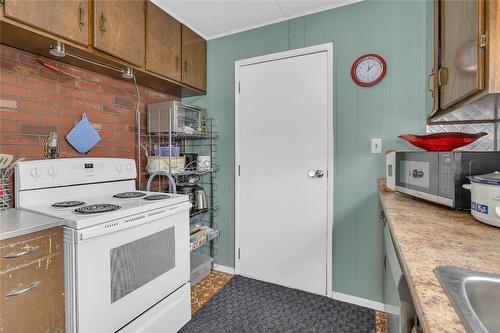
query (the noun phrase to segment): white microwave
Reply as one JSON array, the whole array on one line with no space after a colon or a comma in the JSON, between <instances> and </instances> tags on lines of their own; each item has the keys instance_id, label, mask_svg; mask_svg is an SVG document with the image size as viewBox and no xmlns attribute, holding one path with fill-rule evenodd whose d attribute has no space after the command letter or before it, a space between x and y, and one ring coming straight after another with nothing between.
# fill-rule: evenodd
<instances>
[{"instance_id":1,"label":"white microwave","mask_svg":"<svg viewBox=\"0 0 500 333\"><path fill-rule=\"evenodd\" d=\"M205 133L206 115L206 110L198 107L184 104L178 101L168 101L159 103L151 104L147 106L148 120L147 133L188 133L193 131L196 133Z\"/></svg>"}]
</instances>

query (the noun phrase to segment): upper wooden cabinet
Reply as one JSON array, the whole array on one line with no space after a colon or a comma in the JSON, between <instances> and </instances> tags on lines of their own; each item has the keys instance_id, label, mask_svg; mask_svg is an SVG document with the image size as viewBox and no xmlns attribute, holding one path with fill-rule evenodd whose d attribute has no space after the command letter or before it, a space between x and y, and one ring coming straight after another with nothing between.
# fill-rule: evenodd
<instances>
[{"instance_id":1,"label":"upper wooden cabinet","mask_svg":"<svg viewBox=\"0 0 500 333\"><path fill-rule=\"evenodd\" d=\"M146 43L147 47L146 54L147 54L146 69L158 74L177 81L181 81L181 23L176 20L150 1L147 8L147 36Z\"/></svg>"},{"instance_id":2,"label":"upper wooden cabinet","mask_svg":"<svg viewBox=\"0 0 500 333\"><path fill-rule=\"evenodd\" d=\"M65 43L67 52L96 62L100 62L119 68L131 67L134 71L139 84L178 96L189 96L198 95L206 91L207 67L207 44L204 39L180 23L149 0L0 0L0 7L4 7L0 12L0 43L59 61L79 66L121 79L121 72L108 68L102 68L73 57L55 57L49 53L49 48L56 40Z\"/></svg>"},{"instance_id":3,"label":"upper wooden cabinet","mask_svg":"<svg viewBox=\"0 0 500 333\"><path fill-rule=\"evenodd\" d=\"M94 47L100 50L140 67L144 67L145 59L146 15L145 17L146 2L129 0L122 1L116 0L94 0Z\"/></svg>"},{"instance_id":4,"label":"upper wooden cabinet","mask_svg":"<svg viewBox=\"0 0 500 333\"><path fill-rule=\"evenodd\" d=\"M472 0L445 0L440 2L440 51L441 59L438 80L440 87L440 108L446 108L483 88L484 84L484 51L486 44L481 43L481 39L484 34L484 7L482 1Z\"/></svg>"},{"instance_id":5,"label":"upper wooden cabinet","mask_svg":"<svg viewBox=\"0 0 500 333\"><path fill-rule=\"evenodd\" d=\"M206 82L207 76L206 72L207 68L206 62L207 56L207 45L205 40L183 24L182 29L182 82L188 85L203 91L206 91Z\"/></svg>"},{"instance_id":6,"label":"upper wooden cabinet","mask_svg":"<svg viewBox=\"0 0 500 333\"><path fill-rule=\"evenodd\" d=\"M434 62L431 75L428 77L434 79L428 83L434 100L431 118L436 118L476 100L488 94L500 92L500 1L470 0L435 0L434 7Z\"/></svg>"},{"instance_id":7,"label":"upper wooden cabinet","mask_svg":"<svg viewBox=\"0 0 500 333\"><path fill-rule=\"evenodd\" d=\"M10 0L4 0L4 15L15 20L67 39L84 45L88 45L89 39L89 4L87 0L82 0L52 1L54 0L42 1Z\"/></svg>"}]
</instances>

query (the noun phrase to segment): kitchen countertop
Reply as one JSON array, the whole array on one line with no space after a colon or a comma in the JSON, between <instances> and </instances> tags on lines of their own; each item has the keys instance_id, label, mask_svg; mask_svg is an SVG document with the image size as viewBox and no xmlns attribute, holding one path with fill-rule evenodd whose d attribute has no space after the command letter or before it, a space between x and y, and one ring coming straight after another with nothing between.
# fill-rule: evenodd
<instances>
[{"instance_id":1,"label":"kitchen countertop","mask_svg":"<svg viewBox=\"0 0 500 333\"><path fill-rule=\"evenodd\" d=\"M401 260L403 268L411 293L424 332L465 332L465 329L436 276L434 272L435 267L441 265L450 265L485 272L500 274L500 228L486 225L474 219L470 213L457 211L415 199L403 194L387 192L384 186L380 184L379 189L380 201L384 210L395 245Z\"/></svg>"},{"instance_id":2,"label":"kitchen countertop","mask_svg":"<svg viewBox=\"0 0 500 333\"><path fill-rule=\"evenodd\" d=\"M51 228L63 225L64 221L56 218L11 208L6 210L0 210L0 240L7 239Z\"/></svg>"}]
</instances>

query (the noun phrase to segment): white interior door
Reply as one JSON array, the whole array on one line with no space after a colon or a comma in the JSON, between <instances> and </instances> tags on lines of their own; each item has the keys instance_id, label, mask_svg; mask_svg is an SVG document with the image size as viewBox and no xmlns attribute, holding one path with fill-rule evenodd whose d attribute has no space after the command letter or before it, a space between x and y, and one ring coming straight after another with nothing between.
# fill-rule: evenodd
<instances>
[{"instance_id":1,"label":"white interior door","mask_svg":"<svg viewBox=\"0 0 500 333\"><path fill-rule=\"evenodd\" d=\"M237 106L236 161L240 173L236 177L236 272L242 275L326 296L331 290L331 226L329 222L331 185L328 179L331 151L331 88L331 44L326 44L321 48L315 47L247 60L235 64L240 87L236 99Z\"/></svg>"}]
</instances>

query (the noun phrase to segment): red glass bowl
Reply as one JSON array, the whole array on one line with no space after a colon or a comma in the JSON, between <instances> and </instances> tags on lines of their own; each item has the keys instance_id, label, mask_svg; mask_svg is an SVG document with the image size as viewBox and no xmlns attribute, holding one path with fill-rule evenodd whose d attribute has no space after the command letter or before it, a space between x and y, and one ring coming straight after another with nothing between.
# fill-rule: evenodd
<instances>
[{"instance_id":1,"label":"red glass bowl","mask_svg":"<svg viewBox=\"0 0 500 333\"><path fill-rule=\"evenodd\" d=\"M483 132L473 134L460 132L441 132L443 133L421 134L405 134L399 135L399 137L406 140L414 146L430 151L450 151L469 144L488 134Z\"/></svg>"}]
</instances>

